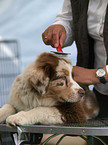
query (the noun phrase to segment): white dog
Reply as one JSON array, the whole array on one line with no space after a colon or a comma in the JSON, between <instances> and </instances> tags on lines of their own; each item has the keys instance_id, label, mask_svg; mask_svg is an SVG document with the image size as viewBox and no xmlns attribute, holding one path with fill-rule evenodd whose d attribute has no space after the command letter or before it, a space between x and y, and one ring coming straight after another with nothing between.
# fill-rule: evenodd
<instances>
[{"instance_id":1,"label":"white dog","mask_svg":"<svg viewBox=\"0 0 108 145\"><path fill-rule=\"evenodd\" d=\"M73 80L72 75L72 64L69 59L59 57L51 53L42 53L37 57L36 61L32 63L26 68L24 72L17 77L12 86L12 88L9 97L9 104L5 104L0 110L0 122L6 120L7 124L10 125L17 125L34 124L38 123L47 124L65 123L80 122L85 122L89 118L95 117L98 113L99 109L98 110L98 105L96 105L96 100L94 95L86 97L85 91Z\"/></svg>"}]
</instances>

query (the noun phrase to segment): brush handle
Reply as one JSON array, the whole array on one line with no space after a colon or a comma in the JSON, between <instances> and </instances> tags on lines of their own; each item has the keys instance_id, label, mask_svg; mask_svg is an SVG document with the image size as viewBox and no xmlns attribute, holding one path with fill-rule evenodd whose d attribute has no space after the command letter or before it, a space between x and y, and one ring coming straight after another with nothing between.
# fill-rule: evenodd
<instances>
[{"instance_id":1,"label":"brush handle","mask_svg":"<svg viewBox=\"0 0 108 145\"><path fill-rule=\"evenodd\" d=\"M57 52L62 52L62 49L60 45L56 48Z\"/></svg>"}]
</instances>

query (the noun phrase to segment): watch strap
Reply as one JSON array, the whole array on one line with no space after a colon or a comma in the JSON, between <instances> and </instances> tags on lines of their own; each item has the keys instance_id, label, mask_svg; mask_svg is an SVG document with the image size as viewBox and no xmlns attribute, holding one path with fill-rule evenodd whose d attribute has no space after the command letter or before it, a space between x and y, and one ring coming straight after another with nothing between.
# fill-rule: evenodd
<instances>
[{"instance_id":1,"label":"watch strap","mask_svg":"<svg viewBox=\"0 0 108 145\"><path fill-rule=\"evenodd\" d=\"M103 77L99 77L100 82L104 84L107 82L104 76Z\"/></svg>"}]
</instances>

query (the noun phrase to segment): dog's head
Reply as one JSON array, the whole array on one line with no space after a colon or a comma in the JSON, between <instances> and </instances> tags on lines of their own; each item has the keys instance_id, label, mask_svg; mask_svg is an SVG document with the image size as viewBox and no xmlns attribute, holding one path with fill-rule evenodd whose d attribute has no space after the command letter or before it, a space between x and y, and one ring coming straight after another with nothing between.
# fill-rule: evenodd
<instances>
[{"instance_id":1,"label":"dog's head","mask_svg":"<svg viewBox=\"0 0 108 145\"><path fill-rule=\"evenodd\" d=\"M28 76L26 75L28 79L28 80L32 86L39 94L43 95L43 97L45 96L53 98L59 101L60 102L76 102L81 99L82 95L84 95L84 92L82 88L73 80L72 75L72 65L71 61L65 58L62 58L55 55L54 54L45 52L45 53L40 54L37 58L36 61L29 66L28 67L29 71Z\"/></svg>"}]
</instances>

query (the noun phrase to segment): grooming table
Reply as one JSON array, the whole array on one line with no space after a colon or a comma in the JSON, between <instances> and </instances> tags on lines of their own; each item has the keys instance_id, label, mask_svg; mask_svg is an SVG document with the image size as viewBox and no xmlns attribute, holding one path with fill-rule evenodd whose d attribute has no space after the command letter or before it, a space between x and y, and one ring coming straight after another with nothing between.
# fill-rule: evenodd
<instances>
[{"instance_id":1,"label":"grooming table","mask_svg":"<svg viewBox=\"0 0 108 145\"><path fill-rule=\"evenodd\" d=\"M100 118L96 119L87 121L89 122L83 123L76 123L60 125L61 124L53 125L46 125L42 124L36 125L32 125L20 126L19 125L19 129L17 128L13 127L15 128L10 128L5 125L7 124L0 124L0 130L1 134L3 132L19 132L19 131L20 128L20 133L18 134L23 133L41 134L39 135L44 134L57 134L55 135L62 134L67 134L67 136L75 136L73 135L82 136L94 136L92 137L99 136L108 136L108 118L103 119L99 119Z\"/></svg>"}]
</instances>

